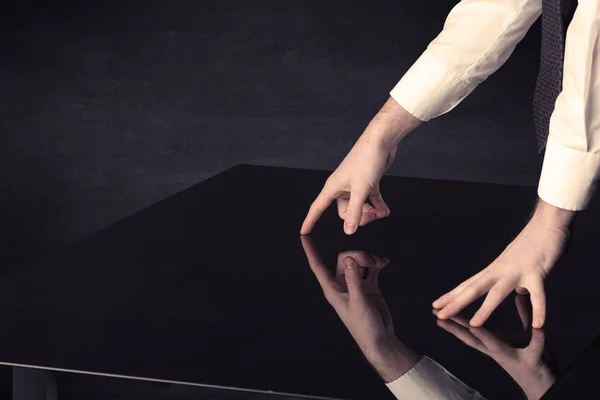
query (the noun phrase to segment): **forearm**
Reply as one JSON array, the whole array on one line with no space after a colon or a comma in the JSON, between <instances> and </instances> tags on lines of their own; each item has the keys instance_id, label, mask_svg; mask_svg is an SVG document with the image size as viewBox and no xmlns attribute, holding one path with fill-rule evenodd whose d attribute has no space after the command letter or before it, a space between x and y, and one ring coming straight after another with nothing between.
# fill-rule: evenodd
<instances>
[{"instance_id":1,"label":"forearm","mask_svg":"<svg viewBox=\"0 0 600 400\"><path fill-rule=\"evenodd\" d=\"M585 209L594 193L600 172L600 112L598 112L600 103L600 47L597 42L600 35L600 0L580 0L568 29L566 39L562 92L556 101L555 108L550 120L549 135L539 184L538 195L546 202L560 208L577 211Z\"/></svg>"},{"instance_id":2,"label":"forearm","mask_svg":"<svg viewBox=\"0 0 600 400\"><path fill-rule=\"evenodd\" d=\"M409 133L423 122L449 111L467 96L474 88L502 65L508 58L516 45L522 38L541 12L541 0L464 0L455 6L447 18L443 30L429 45L427 49L398 83L390 93L390 97L381 110L373 119L365 132L371 136L382 141L384 145L395 146Z\"/></svg>"},{"instance_id":3,"label":"forearm","mask_svg":"<svg viewBox=\"0 0 600 400\"><path fill-rule=\"evenodd\" d=\"M511 54L518 43L541 13L541 0L462 0L452 9L445 22L443 29L406 73L389 94L410 113L421 120L426 121L450 111L472 92L476 86L501 67Z\"/></svg>"}]
</instances>

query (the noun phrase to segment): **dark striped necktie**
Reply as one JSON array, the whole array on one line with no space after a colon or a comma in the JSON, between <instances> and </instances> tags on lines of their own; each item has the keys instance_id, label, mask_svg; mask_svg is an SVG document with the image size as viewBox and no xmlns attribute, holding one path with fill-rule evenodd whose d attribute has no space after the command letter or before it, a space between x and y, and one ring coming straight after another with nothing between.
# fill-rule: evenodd
<instances>
[{"instance_id":1,"label":"dark striped necktie","mask_svg":"<svg viewBox=\"0 0 600 400\"><path fill-rule=\"evenodd\" d=\"M566 31L567 27L571 20L578 0L542 0L542 24L541 47L540 66L534 93L533 107L534 115L534 121L538 143L538 150L541 154L544 149L548 138L550 117L554 109L556 100L562 89L563 66Z\"/></svg>"}]
</instances>

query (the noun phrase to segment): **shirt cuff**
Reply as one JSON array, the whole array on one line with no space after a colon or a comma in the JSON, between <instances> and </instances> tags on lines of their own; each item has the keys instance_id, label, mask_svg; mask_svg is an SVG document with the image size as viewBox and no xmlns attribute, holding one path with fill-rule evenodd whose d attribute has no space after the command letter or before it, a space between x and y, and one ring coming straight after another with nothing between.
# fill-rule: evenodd
<instances>
[{"instance_id":1,"label":"shirt cuff","mask_svg":"<svg viewBox=\"0 0 600 400\"><path fill-rule=\"evenodd\" d=\"M600 155L577 150L563 145L550 136L547 143L538 190L539 197L546 202L559 208L576 211L585 209L595 190L600 168Z\"/></svg>"},{"instance_id":2,"label":"shirt cuff","mask_svg":"<svg viewBox=\"0 0 600 400\"><path fill-rule=\"evenodd\" d=\"M426 50L411 67L397 84L390 92L392 98L412 115L422 121L427 121L451 110L473 91L477 84L469 84L454 75L440 64L430 52Z\"/></svg>"},{"instance_id":3,"label":"shirt cuff","mask_svg":"<svg viewBox=\"0 0 600 400\"><path fill-rule=\"evenodd\" d=\"M396 380L386 384L389 389L397 399L424 400L437 400L441 399L448 400L483 399L483 397L476 391L470 388L433 360L428 357L424 356L417 364L406 373Z\"/></svg>"}]
</instances>

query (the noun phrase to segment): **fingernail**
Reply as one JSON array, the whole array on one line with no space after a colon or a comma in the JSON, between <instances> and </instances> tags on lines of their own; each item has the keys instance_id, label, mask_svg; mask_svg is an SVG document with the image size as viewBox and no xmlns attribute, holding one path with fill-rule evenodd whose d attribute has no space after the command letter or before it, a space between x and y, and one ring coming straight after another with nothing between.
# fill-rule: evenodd
<instances>
[{"instance_id":1,"label":"fingernail","mask_svg":"<svg viewBox=\"0 0 600 400\"><path fill-rule=\"evenodd\" d=\"M542 320L540 318L536 318L533 323L532 326L535 328L540 328L542 325Z\"/></svg>"},{"instance_id":2,"label":"fingernail","mask_svg":"<svg viewBox=\"0 0 600 400\"><path fill-rule=\"evenodd\" d=\"M351 270L352 268L353 261L350 257L346 257L344 261L345 265L345 269L347 270Z\"/></svg>"},{"instance_id":3,"label":"fingernail","mask_svg":"<svg viewBox=\"0 0 600 400\"><path fill-rule=\"evenodd\" d=\"M351 234L353 233L355 229L355 225L352 223L346 223L345 226L345 233L347 234Z\"/></svg>"},{"instance_id":4,"label":"fingernail","mask_svg":"<svg viewBox=\"0 0 600 400\"><path fill-rule=\"evenodd\" d=\"M437 300L433 302L432 305L434 308L438 308L439 304L440 304L439 300Z\"/></svg>"}]
</instances>

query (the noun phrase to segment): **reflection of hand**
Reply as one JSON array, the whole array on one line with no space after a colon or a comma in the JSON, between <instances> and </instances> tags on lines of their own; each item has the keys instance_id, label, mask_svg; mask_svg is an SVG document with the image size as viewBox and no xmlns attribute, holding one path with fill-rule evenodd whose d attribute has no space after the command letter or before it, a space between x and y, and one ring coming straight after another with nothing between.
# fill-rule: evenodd
<instances>
[{"instance_id":1,"label":"reflection of hand","mask_svg":"<svg viewBox=\"0 0 600 400\"><path fill-rule=\"evenodd\" d=\"M389 311L378 287L377 281L380 271L389 261L376 256L371 257L362 251L347 251L339 254L337 263L336 276L331 275L315 250L310 237L301 237L302 241L309 263L323 290L325 297L335 310L363 351L368 354L370 350L394 335L394 329Z\"/></svg>"},{"instance_id":2,"label":"reflection of hand","mask_svg":"<svg viewBox=\"0 0 600 400\"><path fill-rule=\"evenodd\" d=\"M531 338L527 346L523 348L512 347L484 328L480 327L471 327L463 317L454 317L448 320L438 320L438 325L458 338L471 347L487 355L493 359L519 384L526 394L529 400L538 399L546 392L556 379L555 375L551 370L549 361L545 359L545 342L543 330L530 328L531 312L529 302L526 296L517 295L515 299L519 315L523 324L524 329L531 332ZM438 314L439 310L433 310L434 314Z\"/></svg>"},{"instance_id":3,"label":"reflection of hand","mask_svg":"<svg viewBox=\"0 0 600 400\"><path fill-rule=\"evenodd\" d=\"M444 319L454 316L470 303L487 293L485 301L469 323L473 326L480 326L484 323L499 304L514 290L521 294L530 294L533 307L533 328L541 328L545 321L545 303L544 280L561 254L568 236L568 228L567 224L571 215L561 217L567 222L562 222L561 218L548 218L544 215L549 206L540 205L531 220L518 236L492 264L435 301L433 307L440 310L438 317Z\"/></svg>"},{"instance_id":4,"label":"reflection of hand","mask_svg":"<svg viewBox=\"0 0 600 400\"><path fill-rule=\"evenodd\" d=\"M400 343L394 334L393 322L389 311L378 286L378 277L382 268L389 263L388 259L372 256L362 251L347 251L339 254L337 263L336 276L332 276L318 254L309 236L301 236L301 240L311 268L317 279L327 300L331 305L347 328L367 359L377 370L387 383L401 376L418 361L417 355Z\"/></svg>"}]
</instances>

